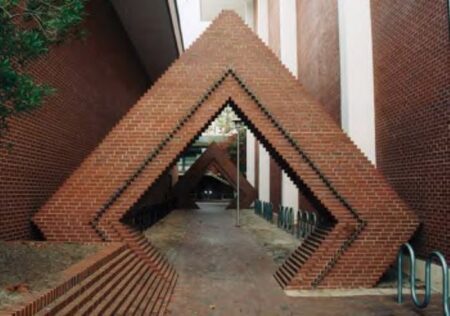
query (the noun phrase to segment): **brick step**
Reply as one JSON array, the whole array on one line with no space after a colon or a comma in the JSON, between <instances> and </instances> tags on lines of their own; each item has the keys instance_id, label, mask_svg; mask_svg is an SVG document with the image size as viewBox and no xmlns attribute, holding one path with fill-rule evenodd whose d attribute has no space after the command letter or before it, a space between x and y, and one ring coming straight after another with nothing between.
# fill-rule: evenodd
<instances>
[{"instance_id":1,"label":"brick step","mask_svg":"<svg viewBox=\"0 0 450 316\"><path fill-rule=\"evenodd\" d=\"M139 303L140 304L136 303L131 306L131 312L126 313L122 314L117 315L148 315L152 314L146 310L152 310L155 306L162 288L164 287L167 282L167 280L159 275L157 275L153 283L148 287L146 292L142 293Z\"/></svg>"},{"instance_id":2,"label":"brick step","mask_svg":"<svg viewBox=\"0 0 450 316\"><path fill-rule=\"evenodd\" d=\"M137 230L131 230L129 231L130 237L138 238L143 237L143 235L141 231Z\"/></svg>"},{"instance_id":3,"label":"brick step","mask_svg":"<svg viewBox=\"0 0 450 316\"><path fill-rule=\"evenodd\" d=\"M301 258L301 260L300 261L297 257L291 256L286 259L286 263L291 265L295 267L296 271L306 262L306 260Z\"/></svg>"},{"instance_id":4,"label":"brick step","mask_svg":"<svg viewBox=\"0 0 450 316\"><path fill-rule=\"evenodd\" d=\"M311 244L304 242L292 253L296 254L300 255L300 254L309 256L312 255L317 248L315 247Z\"/></svg>"},{"instance_id":5,"label":"brick step","mask_svg":"<svg viewBox=\"0 0 450 316\"><path fill-rule=\"evenodd\" d=\"M178 276L174 270L174 277L173 277L167 292L164 296L160 310L160 315L166 315L168 305L169 305L172 295L178 279Z\"/></svg>"},{"instance_id":6,"label":"brick step","mask_svg":"<svg viewBox=\"0 0 450 316\"><path fill-rule=\"evenodd\" d=\"M297 272L299 268L299 265L297 265L288 258L283 264L284 268L289 271L291 275L295 275Z\"/></svg>"},{"instance_id":7,"label":"brick step","mask_svg":"<svg viewBox=\"0 0 450 316\"><path fill-rule=\"evenodd\" d=\"M166 265L170 265L167 260L147 239L142 233L130 227L123 225L114 225L114 228L122 235L125 240L129 245L136 253L149 262L155 269L159 270L163 270Z\"/></svg>"},{"instance_id":8,"label":"brick step","mask_svg":"<svg viewBox=\"0 0 450 316\"><path fill-rule=\"evenodd\" d=\"M158 250L149 243L147 242L143 248L143 252L156 263L158 262L165 261L165 259L163 255L161 254L159 250Z\"/></svg>"},{"instance_id":9,"label":"brick step","mask_svg":"<svg viewBox=\"0 0 450 316\"><path fill-rule=\"evenodd\" d=\"M163 286L151 311L152 316L153 315L164 315L165 313L165 308L168 306L164 304L169 300L171 295L171 291L173 290L173 284L175 277L176 279L176 274L172 273L169 280L165 282Z\"/></svg>"},{"instance_id":10,"label":"brick step","mask_svg":"<svg viewBox=\"0 0 450 316\"><path fill-rule=\"evenodd\" d=\"M283 275L290 279L295 276L296 273L297 272L288 266L284 264L282 265L284 266L280 267L280 268Z\"/></svg>"},{"instance_id":11,"label":"brick step","mask_svg":"<svg viewBox=\"0 0 450 316\"><path fill-rule=\"evenodd\" d=\"M320 238L310 235L312 236L308 236L308 237L305 241L305 242L310 244L316 247L319 247L323 240L324 239L318 239Z\"/></svg>"},{"instance_id":12,"label":"brick step","mask_svg":"<svg viewBox=\"0 0 450 316\"><path fill-rule=\"evenodd\" d=\"M305 241L300 247L299 247L297 252L300 253L305 254L309 257L310 256L315 252L318 247L319 246Z\"/></svg>"},{"instance_id":13,"label":"brick step","mask_svg":"<svg viewBox=\"0 0 450 316\"><path fill-rule=\"evenodd\" d=\"M141 260L142 266L134 268L125 279L124 279L102 299L98 300L90 307L81 310L76 314L85 315L129 315L140 314L138 310L145 310L146 307L153 309L157 303L161 290L170 282L153 270L145 261ZM175 275L174 269L172 274ZM165 269L169 269L168 265Z\"/></svg>"},{"instance_id":14,"label":"brick step","mask_svg":"<svg viewBox=\"0 0 450 316\"><path fill-rule=\"evenodd\" d=\"M300 270L301 266L306 263L307 260L309 259L313 252L301 246L301 247L297 248L286 260L283 264L283 265L286 269L288 266L290 270L295 272L296 273Z\"/></svg>"},{"instance_id":15,"label":"brick step","mask_svg":"<svg viewBox=\"0 0 450 316\"><path fill-rule=\"evenodd\" d=\"M166 283L164 288L162 292L160 294L154 312L158 315L166 315L166 311L165 308L167 308L168 301L170 301L170 300L177 277L177 275L175 271L171 276L169 282Z\"/></svg>"},{"instance_id":16,"label":"brick step","mask_svg":"<svg viewBox=\"0 0 450 316\"><path fill-rule=\"evenodd\" d=\"M72 302L78 297L85 291L104 278L113 271L117 271L121 267L128 262L131 256L131 250L125 249L117 255L107 262L101 266L93 273L78 284L65 293L65 294L54 301L35 315L53 315L58 314L65 307Z\"/></svg>"},{"instance_id":17,"label":"brick step","mask_svg":"<svg viewBox=\"0 0 450 316\"><path fill-rule=\"evenodd\" d=\"M327 233L330 233L332 229L332 227L320 226L321 227L316 227L314 231L313 230L313 234L315 233L321 235L321 236L325 236L329 234Z\"/></svg>"},{"instance_id":18,"label":"brick step","mask_svg":"<svg viewBox=\"0 0 450 316\"><path fill-rule=\"evenodd\" d=\"M168 263L167 263L160 269L162 270L156 271L159 275L167 280L168 280L175 271L172 266Z\"/></svg>"},{"instance_id":19,"label":"brick step","mask_svg":"<svg viewBox=\"0 0 450 316\"><path fill-rule=\"evenodd\" d=\"M88 308L81 314L92 315L116 315L115 311L129 298L133 296L135 288L139 285L140 281L144 280L148 273L154 273L144 261L140 261L138 265L128 274L121 280L119 284L106 293L106 295Z\"/></svg>"},{"instance_id":20,"label":"brick step","mask_svg":"<svg viewBox=\"0 0 450 316\"><path fill-rule=\"evenodd\" d=\"M322 230L321 228L317 227L310 235L310 236L314 236L322 240L330 233L330 231Z\"/></svg>"},{"instance_id":21,"label":"brick step","mask_svg":"<svg viewBox=\"0 0 450 316\"><path fill-rule=\"evenodd\" d=\"M138 294L128 310L122 309L115 315L151 315L153 310L154 310L158 300L163 290L170 282L165 278L160 275L156 274L154 278L151 283L146 286L145 290ZM174 271L172 275L176 275Z\"/></svg>"},{"instance_id":22,"label":"brick step","mask_svg":"<svg viewBox=\"0 0 450 316\"><path fill-rule=\"evenodd\" d=\"M116 286L120 281L120 280L126 276L130 269L138 264L139 258L132 253L123 264L118 265L115 269L111 270L107 275L94 285L90 287L85 289L78 297L60 311L57 315L74 315L72 314L83 315L78 311L84 307L89 306L98 299L102 299L107 291Z\"/></svg>"},{"instance_id":23,"label":"brick step","mask_svg":"<svg viewBox=\"0 0 450 316\"><path fill-rule=\"evenodd\" d=\"M274 277L279 285L283 288L285 288L289 283L289 281L290 279L283 275L282 270L282 268L279 268L274 275Z\"/></svg>"},{"instance_id":24,"label":"brick step","mask_svg":"<svg viewBox=\"0 0 450 316\"><path fill-rule=\"evenodd\" d=\"M282 288L287 288L295 285L299 282L298 278L298 274L304 264L310 259L320 246L322 242L326 237L325 232L330 232L327 229L317 228L321 230L318 233L309 235L302 243L285 261L278 269L274 275L275 278ZM308 270L309 274L313 274L315 275L320 273L320 268L312 268ZM305 279L300 281L303 285L305 283Z\"/></svg>"},{"instance_id":25,"label":"brick step","mask_svg":"<svg viewBox=\"0 0 450 316\"><path fill-rule=\"evenodd\" d=\"M284 264L280 269L281 274L288 279L289 279L293 278L296 274L296 272L288 270Z\"/></svg>"},{"instance_id":26,"label":"brick step","mask_svg":"<svg viewBox=\"0 0 450 316\"><path fill-rule=\"evenodd\" d=\"M153 250L149 250L147 251L140 248L135 248L136 253L144 259L156 270L161 272L169 264L162 254L152 246Z\"/></svg>"},{"instance_id":27,"label":"brick step","mask_svg":"<svg viewBox=\"0 0 450 316\"><path fill-rule=\"evenodd\" d=\"M116 310L115 315L131 315L135 314L138 309L144 304L146 304L151 301L154 294L159 283L163 281L163 278L156 273L152 272L141 282L141 286L136 287L136 290L134 294L128 296L128 299Z\"/></svg>"},{"instance_id":28,"label":"brick step","mask_svg":"<svg viewBox=\"0 0 450 316\"><path fill-rule=\"evenodd\" d=\"M290 255L296 257L299 261L303 261L303 263L307 261L316 249L312 250L307 249L304 247L300 247L296 249L294 253L293 253Z\"/></svg>"},{"instance_id":29,"label":"brick step","mask_svg":"<svg viewBox=\"0 0 450 316\"><path fill-rule=\"evenodd\" d=\"M147 240L147 243L145 247L144 252L151 258L152 262L154 262L156 267L160 268L162 270L166 265L170 266L170 269L173 269L171 265L168 261L166 257L149 242Z\"/></svg>"}]
</instances>

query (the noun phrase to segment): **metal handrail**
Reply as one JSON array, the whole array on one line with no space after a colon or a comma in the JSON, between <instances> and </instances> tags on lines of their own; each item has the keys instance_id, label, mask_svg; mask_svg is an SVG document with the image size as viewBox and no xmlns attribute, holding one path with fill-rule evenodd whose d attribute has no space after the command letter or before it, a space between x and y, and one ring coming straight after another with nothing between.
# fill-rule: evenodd
<instances>
[{"instance_id":1,"label":"metal handrail","mask_svg":"<svg viewBox=\"0 0 450 316\"><path fill-rule=\"evenodd\" d=\"M397 301L399 304L403 303L403 261L404 249L409 253L410 265L410 283L412 300L415 306L422 309L429 305L431 298L431 263L434 258L440 261L442 269L443 279L443 288L442 295L444 316L450 316L449 303L449 285L448 266L443 254L435 250L427 257L425 265L425 295L422 303L417 296L416 287L416 271L415 262L416 260L414 251L412 247L409 243L406 243L401 246L397 256L398 273L397 280Z\"/></svg>"}]
</instances>

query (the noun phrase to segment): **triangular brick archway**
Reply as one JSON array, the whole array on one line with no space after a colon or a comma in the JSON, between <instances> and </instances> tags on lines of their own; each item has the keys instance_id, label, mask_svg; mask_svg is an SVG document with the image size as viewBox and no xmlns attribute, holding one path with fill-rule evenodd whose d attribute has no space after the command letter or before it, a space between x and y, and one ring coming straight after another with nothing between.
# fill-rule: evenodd
<instances>
[{"instance_id":1,"label":"triangular brick archway","mask_svg":"<svg viewBox=\"0 0 450 316\"><path fill-rule=\"evenodd\" d=\"M284 168L295 183L321 203L334 220L334 224L326 233L320 244L302 263L294 260L290 264L289 273L280 283L286 288L345 288L373 286L394 259L398 247L410 237L418 224L417 216L405 205L384 178L327 114L280 62L271 50L233 12L223 12L211 25L194 45L182 55L138 102L35 216L34 220L48 240L89 241L127 241L135 251L145 254L134 232L119 221L147 189L167 170L172 167L183 152L225 106L230 105L262 143Z\"/></svg>"},{"instance_id":2,"label":"triangular brick archway","mask_svg":"<svg viewBox=\"0 0 450 316\"><path fill-rule=\"evenodd\" d=\"M176 184L173 191L176 199L178 208L196 208L195 202L190 196L190 191L197 186L203 175L212 164L217 169L233 187L236 187L237 179L236 165L231 161L227 152L219 147L216 143L211 143L206 150L194 163L180 179ZM249 208L250 206L257 197L256 191L241 173L239 177L240 185L240 206L243 208ZM230 203L229 208L235 208L236 200L235 200Z\"/></svg>"}]
</instances>

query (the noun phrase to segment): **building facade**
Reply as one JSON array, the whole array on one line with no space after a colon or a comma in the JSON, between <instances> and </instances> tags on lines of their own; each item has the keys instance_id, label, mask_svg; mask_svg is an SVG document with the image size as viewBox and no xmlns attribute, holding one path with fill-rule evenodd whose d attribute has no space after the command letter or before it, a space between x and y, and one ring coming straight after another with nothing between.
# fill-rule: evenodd
<instances>
[{"instance_id":1,"label":"building facade","mask_svg":"<svg viewBox=\"0 0 450 316\"><path fill-rule=\"evenodd\" d=\"M388 180L402 197L420 216L421 226L412 242L421 257L436 249L450 257L450 231L447 226L450 219L450 135L449 131L450 113L450 44L448 3L444 0L432 1L370 0L314 0L254 0L252 20L247 22L307 90L321 103L332 118L350 137L359 148ZM260 199L274 204L307 209L312 207L263 149L248 132L247 151L247 178L257 187Z\"/></svg>"},{"instance_id":2,"label":"building facade","mask_svg":"<svg viewBox=\"0 0 450 316\"><path fill-rule=\"evenodd\" d=\"M179 37L175 33L169 4L160 1L148 2L141 1L125 7L123 2L94 0L87 3L87 17L82 27L88 36L82 40L74 40L52 47L49 53L29 65L29 72L39 82L48 84L56 89L56 94L46 99L41 108L11 120L5 138L0 139L0 240L32 239L41 237L30 219L55 192L151 85L179 55ZM3 144L12 144L10 150Z\"/></svg>"},{"instance_id":3,"label":"building facade","mask_svg":"<svg viewBox=\"0 0 450 316\"><path fill-rule=\"evenodd\" d=\"M97 145L114 125L127 111L142 94L149 85L149 80L112 6L106 1L91 1L88 6L88 17L83 27L89 33L84 41L72 41L51 49L50 53L30 65L30 71L37 80L52 85L57 91L55 95L47 99L44 106L37 110L11 121L9 130L4 141L12 144L10 151L3 147L0 150L0 240L10 240L35 238L36 231L31 225L31 217Z\"/></svg>"},{"instance_id":4,"label":"building facade","mask_svg":"<svg viewBox=\"0 0 450 316\"><path fill-rule=\"evenodd\" d=\"M409 206L417 212L423 224L414 238L414 245L422 256L437 248L450 257L450 231L447 227L450 217L450 50L448 4L446 0L425 1L379 0L253 0L230 9L235 9L312 96L322 104L330 116L350 137L359 148L388 180ZM0 158L0 239L9 240L35 237L29 219L60 186L144 92L177 57L176 50L180 50L180 36L174 36L171 27L161 28L166 22L158 10L167 10L151 2L141 1L139 5L125 7L121 1L113 1L114 9L108 2L90 1L86 25L89 35L86 42L73 42L57 47L48 55L30 66L35 77L56 87L59 91L43 108L13 121L6 140L14 145L9 153L2 147ZM249 131L247 137L247 179L255 186L261 200L296 208L313 208L308 199L300 195L294 184ZM196 1L178 1L178 6L191 5ZM205 14L212 18L217 14L209 9ZM181 26L185 22L180 10ZM177 37L166 43L163 39ZM221 1L229 5L234 1ZM188 47L195 36L189 39Z\"/></svg>"}]
</instances>

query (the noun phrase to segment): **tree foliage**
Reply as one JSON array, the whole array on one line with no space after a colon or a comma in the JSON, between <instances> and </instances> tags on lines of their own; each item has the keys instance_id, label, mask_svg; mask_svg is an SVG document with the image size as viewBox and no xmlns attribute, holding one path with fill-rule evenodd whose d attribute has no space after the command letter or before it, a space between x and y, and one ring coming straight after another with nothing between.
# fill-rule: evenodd
<instances>
[{"instance_id":1,"label":"tree foliage","mask_svg":"<svg viewBox=\"0 0 450 316\"><path fill-rule=\"evenodd\" d=\"M237 115L234 112L231 107L227 106L211 124L206 131L205 134L210 135L227 135L236 129L234 121L237 119Z\"/></svg>"},{"instance_id":2,"label":"tree foliage","mask_svg":"<svg viewBox=\"0 0 450 316\"><path fill-rule=\"evenodd\" d=\"M53 93L54 89L48 85L36 82L26 70L27 63L48 52L51 46L62 42L70 38L82 34L80 26L85 16L85 0L0 0L0 138L8 128L8 119L21 113L35 109L41 105L45 97Z\"/></svg>"}]
</instances>

